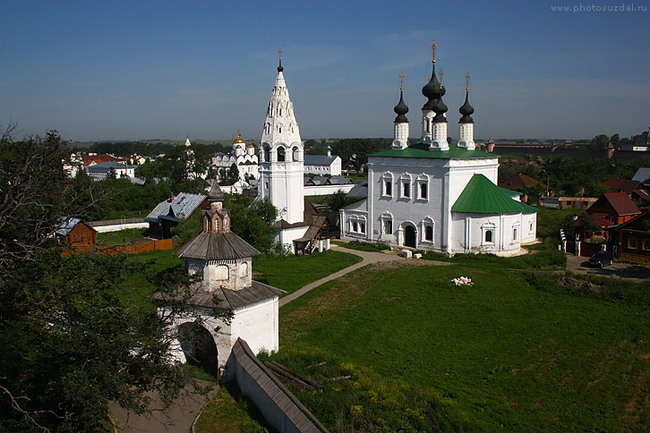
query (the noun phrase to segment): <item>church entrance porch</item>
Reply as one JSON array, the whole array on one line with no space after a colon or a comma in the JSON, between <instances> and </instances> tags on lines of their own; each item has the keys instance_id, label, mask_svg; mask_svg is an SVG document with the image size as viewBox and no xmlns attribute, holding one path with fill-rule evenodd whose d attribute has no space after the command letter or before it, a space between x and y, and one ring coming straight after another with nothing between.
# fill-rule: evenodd
<instances>
[{"instance_id":1,"label":"church entrance porch","mask_svg":"<svg viewBox=\"0 0 650 433\"><path fill-rule=\"evenodd\" d=\"M212 375L217 376L218 370L218 365L217 348L211 333L198 322L187 322L179 325L177 332L177 337L186 360L187 364L198 366Z\"/></svg>"},{"instance_id":2,"label":"church entrance porch","mask_svg":"<svg viewBox=\"0 0 650 433\"><path fill-rule=\"evenodd\" d=\"M404 246L415 248L416 248L416 240L417 236L415 227L411 225L406 225L404 228Z\"/></svg>"}]
</instances>

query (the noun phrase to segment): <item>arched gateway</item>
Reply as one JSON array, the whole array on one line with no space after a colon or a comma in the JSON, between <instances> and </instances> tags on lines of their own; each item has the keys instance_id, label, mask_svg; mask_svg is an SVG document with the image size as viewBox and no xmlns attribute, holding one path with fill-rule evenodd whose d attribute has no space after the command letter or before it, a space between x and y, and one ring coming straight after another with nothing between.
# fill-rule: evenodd
<instances>
[{"instance_id":1,"label":"arched gateway","mask_svg":"<svg viewBox=\"0 0 650 433\"><path fill-rule=\"evenodd\" d=\"M257 250L230 230L230 212L223 208L223 193L215 180L208 196L210 208L202 214L203 231L179 249L178 254L185 259L187 272L191 275L198 275L203 278L191 288L192 294L187 302L193 310L192 314L176 317L172 331L175 340L172 356L180 361L198 364L210 371L219 373L224 369L232 348L238 338L244 339L255 353L264 350L271 352L279 350L278 310L280 289L252 280L252 256L260 254ZM230 321L210 315L215 307L231 310L233 315ZM162 314L166 314L164 301L160 308Z\"/></svg>"}]
</instances>

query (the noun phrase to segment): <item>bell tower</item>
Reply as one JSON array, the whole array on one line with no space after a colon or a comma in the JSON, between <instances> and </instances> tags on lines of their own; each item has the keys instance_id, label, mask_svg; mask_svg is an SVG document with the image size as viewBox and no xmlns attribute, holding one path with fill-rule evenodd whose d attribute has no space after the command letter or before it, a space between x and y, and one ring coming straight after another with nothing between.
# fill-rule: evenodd
<instances>
[{"instance_id":1,"label":"bell tower","mask_svg":"<svg viewBox=\"0 0 650 433\"><path fill-rule=\"evenodd\" d=\"M272 203L278 210L279 219L283 219L290 224L302 222L304 218L304 193L303 189L304 175L304 150L288 89L285 82L281 60L282 51L279 50L279 62L276 79L272 91L262 132L259 158L260 164L260 178L258 186L258 198L269 198Z\"/></svg>"}]
</instances>

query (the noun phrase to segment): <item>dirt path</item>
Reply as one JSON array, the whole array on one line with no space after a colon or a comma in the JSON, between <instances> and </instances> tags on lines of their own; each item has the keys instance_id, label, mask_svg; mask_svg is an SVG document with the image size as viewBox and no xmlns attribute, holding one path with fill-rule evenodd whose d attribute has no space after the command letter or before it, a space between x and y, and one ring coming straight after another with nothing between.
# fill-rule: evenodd
<instances>
[{"instance_id":1,"label":"dirt path","mask_svg":"<svg viewBox=\"0 0 650 433\"><path fill-rule=\"evenodd\" d=\"M567 255L567 270L574 273L623 278L641 282L650 282L650 266L646 266L642 264L614 262L613 264L602 269L589 267L584 265L588 259L587 257L578 257L571 255Z\"/></svg>"},{"instance_id":2,"label":"dirt path","mask_svg":"<svg viewBox=\"0 0 650 433\"><path fill-rule=\"evenodd\" d=\"M152 399L150 406L151 412L144 415L136 415L125 410L115 403L109 404L113 420L117 427L117 432L122 433L190 433L192 424L202 408L216 394L218 387L214 386L207 394L198 393L191 385L184 390L188 393L177 400L165 411L161 411L162 404L159 398L153 394L149 395ZM199 385L204 387L210 384L205 381L199 381Z\"/></svg>"}]
</instances>

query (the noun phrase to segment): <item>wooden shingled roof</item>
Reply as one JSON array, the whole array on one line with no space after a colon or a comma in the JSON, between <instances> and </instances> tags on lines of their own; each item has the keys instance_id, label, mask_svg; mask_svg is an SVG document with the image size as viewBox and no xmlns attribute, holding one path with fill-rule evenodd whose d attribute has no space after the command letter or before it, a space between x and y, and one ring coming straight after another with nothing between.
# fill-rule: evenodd
<instances>
[{"instance_id":1,"label":"wooden shingled roof","mask_svg":"<svg viewBox=\"0 0 650 433\"><path fill-rule=\"evenodd\" d=\"M220 301L218 306L222 308L231 308L236 311L237 310L278 296L285 291L260 282L253 280L251 286L237 290L232 290L219 287L214 290L209 292L204 290L201 283L197 286L198 290L192 296L187 303L198 307L211 308L215 307L214 302L215 294Z\"/></svg>"},{"instance_id":2,"label":"wooden shingled roof","mask_svg":"<svg viewBox=\"0 0 650 433\"><path fill-rule=\"evenodd\" d=\"M213 260L235 260L262 254L232 231L228 231L223 233L205 232L201 233L181 247L178 252L179 257L192 259Z\"/></svg>"}]
</instances>

